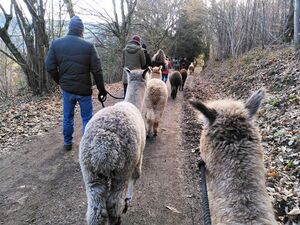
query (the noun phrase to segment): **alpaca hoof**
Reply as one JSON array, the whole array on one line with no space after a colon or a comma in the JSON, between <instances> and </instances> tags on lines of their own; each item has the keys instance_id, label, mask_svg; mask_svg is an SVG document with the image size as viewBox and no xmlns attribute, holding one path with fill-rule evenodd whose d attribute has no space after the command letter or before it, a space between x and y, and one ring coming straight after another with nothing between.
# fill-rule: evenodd
<instances>
[{"instance_id":1,"label":"alpaca hoof","mask_svg":"<svg viewBox=\"0 0 300 225\"><path fill-rule=\"evenodd\" d=\"M155 134L152 136L157 137L157 133L153 133Z\"/></svg>"}]
</instances>

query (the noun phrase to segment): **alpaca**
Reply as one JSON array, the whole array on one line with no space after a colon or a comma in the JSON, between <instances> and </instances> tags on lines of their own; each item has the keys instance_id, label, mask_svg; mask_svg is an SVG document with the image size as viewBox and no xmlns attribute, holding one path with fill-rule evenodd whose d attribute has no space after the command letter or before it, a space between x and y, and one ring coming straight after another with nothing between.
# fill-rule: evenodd
<instances>
[{"instance_id":1,"label":"alpaca","mask_svg":"<svg viewBox=\"0 0 300 225\"><path fill-rule=\"evenodd\" d=\"M266 190L265 181L265 170L263 160L263 151L261 143L261 139L257 128L255 127L253 119L259 107L264 94L264 90L259 90L248 99L245 104L240 101L226 100L213 101L206 104L195 100L190 100L190 103L203 114L204 128L201 135L200 144L200 148L201 156L206 166L206 174L208 193L212 222L215 225L264 225L276 225L274 214L271 202Z\"/></svg>"},{"instance_id":2,"label":"alpaca","mask_svg":"<svg viewBox=\"0 0 300 225\"><path fill-rule=\"evenodd\" d=\"M171 95L172 99L175 99L177 94L178 88L181 86L182 80L180 72L176 71L174 71L171 75L169 79L171 86Z\"/></svg>"},{"instance_id":3,"label":"alpaca","mask_svg":"<svg viewBox=\"0 0 300 225\"><path fill-rule=\"evenodd\" d=\"M195 64L191 63L188 69L189 70L189 74L192 75L194 74L194 68L195 70L194 65Z\"/></svg>"},{"instance_id":4,"label":"alpaca","mask_svg":"<svg viewBox=\"0 0 300 225\"><path fill-rule=\"evenodd\" d=\"M186 69L181 69L180 72L182 80L181 85L179 89L179 90L183 91L183 89L185 82L187 78L187 74L188 76L187 71Z\"/></svg>"},{"instance_id":5,"label":"alpaca","mask_svg":"<svg viewBox=\"0 0 300 225\"><path fill-rule=\"evenodd\" d=\"M108 223L111 225L117 225L121 223L121 214L124 203L122 198L127 188L124 211L125 211L133 196L133 185L141 174L143 155L146 139L145 125L141 114L142 104L148 78L148 69L144 70L134 70L124 69L128 76L128 90L126 94L125 101L117 103L115 105L104 108L97 112L88 123L80 144L79 157L80 165L85 185L88 202L87 217L87 223L90 225L104 225Z\"/></svg>"},{"instance_id":6,"label":"alpaca","mask_svg":"<svg viewBox=\"0 0 300 225\"><path fill-rule=\"evenodd\" d=\"M157 136L158 129L159 123L167 103L168 93L167 86L161 79L153 78L148 81L144 100L144 104L143 115L145 122L147 134L147 137Z\"/></svg>"},{"instance_id":7,"label":"alpaca","mask_svg":"<svg viewBox=\"0 0 300 225\"><path fill-rule=\"evenodd\" d=\"M153 67L151 73L151 78L163 79L162 78L162 71L161 73L162 66L158 66L160 67Z\"/></svg>"},{"instance_id":8,"label":"alpaca","mask_svg":"<svg viewBox=\"0 0 300 225\"><path fill-rule=\"evenodd\" d=\"M157 53L154 54L151 60L152 61L152 65L153 67L158 66L163 66L165 63L166 57L163 50L161 49L160 48L157 52Z\"/></svg>"}]
</instances>

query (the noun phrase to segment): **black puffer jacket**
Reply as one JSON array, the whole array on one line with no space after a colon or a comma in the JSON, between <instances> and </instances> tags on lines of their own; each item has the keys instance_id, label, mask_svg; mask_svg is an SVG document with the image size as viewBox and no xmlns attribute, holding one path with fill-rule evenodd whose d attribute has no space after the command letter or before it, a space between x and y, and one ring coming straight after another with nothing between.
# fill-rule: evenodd
<instances>
[{"instance_id":1,"label":"black puffer jacket","mask_svg":"<svg viewBox=\"0 0 300 225\"><path fill-rule=\"evenodd\" d=\"M84 40L77 35L69 32L67 36L58 39L53 42L48 53L45 63L47 72L49 72L53 78L61 87L64 90L71 93L84 96L88 96L92 94L92 84L91 79L90 72L93 74L98 90L104 90L104 85L101 64L100 60L94 45Z\"/></svg>"}]
</instances>

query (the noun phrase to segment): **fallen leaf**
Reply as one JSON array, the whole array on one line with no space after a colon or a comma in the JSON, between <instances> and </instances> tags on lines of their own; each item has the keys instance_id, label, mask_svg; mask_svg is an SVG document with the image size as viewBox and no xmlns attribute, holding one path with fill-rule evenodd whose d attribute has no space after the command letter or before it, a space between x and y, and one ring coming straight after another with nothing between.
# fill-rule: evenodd
<instances>
[{"instance_id":1,"label":"fallen leaf","mask_svg":"<svg viewBox=\"0 0 300 225\"><path fill-rule=\"evenodd\" d=\"M175 213L181 214L179 213L182 213L175 208L171 206L166 206L166 208Z\"/></svg>"}]
</instances>

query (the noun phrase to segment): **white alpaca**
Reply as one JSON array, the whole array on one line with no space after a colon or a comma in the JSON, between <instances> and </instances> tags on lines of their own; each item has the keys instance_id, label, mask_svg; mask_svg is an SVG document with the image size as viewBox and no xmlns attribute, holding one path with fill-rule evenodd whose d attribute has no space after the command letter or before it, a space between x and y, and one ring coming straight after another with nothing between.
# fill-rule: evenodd
<instances>
[{"instance_id":1,"label":"white alpaca","mask_svg":"<svg viewBox=\"0 0 300 225\"><path fill-rule=\"evenodd\" d=\"M153 67L152 70L151 74L151 78L156 78L161 80L162 78L162 73L161 72L162 66L158 66L160 67Z\"/></svg>"},{"instance_id":2,"label":"white alpaca","mask_svg":"<svg viewBox=\"0 0 300 225\"><path fill-rule=\"evenodd\" d=\"M153 78L148 81L146 90L145 95L143 110L143 115L145 122L147 134L148 137L151 137L152 135L157 136L158 129L159 123L167 103L168 93L167 86L161 79ZM155 71L154 75L158 75L157 74L156 70L152 71L152 76L150 77L153 77L153 72ZM161 70L159 70L160 78L161 76ZM159 67L154 67L157 68Z\"/></svg>"},{"instance_id":3,"label":"white alpaca","mask_svg":"<svg viewBox=\"0 0 300 225\"><path fill-rule=\"evenodd\" d=\"M193 75L194 73L195 68L193 62L189 65L188 70L190 75Z\"/></svg>"},{"instance_id":4,"label":"white alpaca","mask_svg":"<svg viewBox=\"0 0 300 225\"><path fill-rule=\"evenodd\" d=\"M122 198L127 189L125 210L133 195L133 185L141 174L144 146L145 148L146 135L144 122L141 114L142 104L148 78L148 69L144 70L136 70L130 71L126 69L125 73L128 73L128 87L125 101L105 108L97 112L87 124L85 133L80 144L79 157L81 169L85 185L88 200L87 219L88 225L104 225L108 223L111 225L116 225L121 223L121 214L124 206Z\"/></svg>"}]
</instances>

